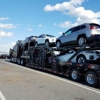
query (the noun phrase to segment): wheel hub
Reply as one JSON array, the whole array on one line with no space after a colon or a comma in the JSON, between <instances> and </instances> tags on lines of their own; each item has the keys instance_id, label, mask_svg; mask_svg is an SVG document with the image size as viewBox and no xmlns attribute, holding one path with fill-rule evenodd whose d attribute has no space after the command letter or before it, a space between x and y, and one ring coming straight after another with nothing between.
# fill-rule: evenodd
<instances>
[{"instance_id":1,"label":"wheel hub","mask_svg":"<svg viewBox=\"0 0 100 100\"><path fill-rule=\"evenodd\" d=\"M77 79L78 75L77 77L77 72L75 71L72 72L72 77L73 79Z\"/></svg>"},{"instance_id":2,"label":"wheel hub","mask_svg":"<svg viewBox=\"0 0 100 100\"><path fill-rule=\"evenodd\" d=\"M80 38L79 41L79 45L82 46L85 42L84 38Z\"/></svg>"},{"instance_id":3,"label":"wheel hub","mask_svg":"<svg viewBox=\"0 0 100 100\"><path fill-rule=\"evenodd\" d=\"M84 63L85 61L83 57L81 57L78 59L78 63Z\"/></svg>"},{"instance_id":4,"label":"wheel hub","mask_svg":"<svg viewBox=\"0 0 100 100\"><path fill-rule=\"evenodd\" d=\"M90 84L94 84L95 80L94 76L91 74L90 73L87 77L87 82Z\"/></svg>"}]
</instances>

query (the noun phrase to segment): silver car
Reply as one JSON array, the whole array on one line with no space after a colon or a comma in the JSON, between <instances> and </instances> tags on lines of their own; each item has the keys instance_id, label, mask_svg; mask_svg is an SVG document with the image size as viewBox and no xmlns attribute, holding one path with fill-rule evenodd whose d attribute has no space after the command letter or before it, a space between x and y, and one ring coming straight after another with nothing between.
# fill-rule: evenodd
<instances>
[{"instance_id":1,"label":"silver car","mask_svg":"<svg viewBox=\"0 0 100 100\"><path fill-rule=\"evenodd\" d=\"M78 44L80 46L84 45L86 43L90 43L96 41L94 42L99 42L100 40L100 25L93 23L86 23L82 24L78 26L74 27L70 29L64 33L63 32L63 36L62 34L61 36L57 38L56 43L56 47L58 47L58 48L62 46L73 45Z\"/></svg>"},{"instance_id":2,"label":"silver car","mask_svg":"<svg viewBox=\"0 0 100 100\"><path fill-rule=\"evenodd\" d=\"M43 34L39 36L36 38L35 46L40 45L45 45L50 46L51 45L55 45L56 39L56 37L52 35L47 34Z\"/></svg>"},{"instance_id":3,"label":"silver car","mask_svg":"<svg viewBox=\"0 0 100 100\"><path fill-rule=\"evenodd\" d=\"M71 62L78 63L89 63L87 62L95 63L99 63L100 59L100 50L85 50L87 51L82 51L74 57L71 61ZM59 55L58 56L59 64L62 66L66 65L66 63L69 59L70 58L77 52L74 50L70 50L66 51L66 52Z\"/></svg>"}]
</instances>

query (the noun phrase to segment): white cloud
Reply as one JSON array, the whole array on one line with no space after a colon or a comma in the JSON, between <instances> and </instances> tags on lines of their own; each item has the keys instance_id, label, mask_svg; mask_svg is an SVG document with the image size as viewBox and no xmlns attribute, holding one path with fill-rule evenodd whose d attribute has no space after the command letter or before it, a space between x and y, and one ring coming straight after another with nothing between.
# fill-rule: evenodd
<instances>
[{"instance_id":1,"label":"white cloud","mask_svg":"<svg viewBox=\"0 0 100 100\"><path fill-rule=\"evenodd\" d=\"M59 35L62 35L63 32L58 32Z\"/></svg>"},{"instance_id":2,"label":"white cloud","mask_svg":"<svg viewBox=\"0 0 100 100\"><path fill-rule=\"evenodd\" d=\"M1 30L0 31L0 38L5 37L9 37L13 36L13 33L9 32L5 32Z\"/></svg>"},{"instance_id":3,"label":"white cloud","mask_svg":"<svg viewBox=\"0 0 100 100\"><path fill-rule=\"evenodd\" d=\"M49 4L44 7L44 11L56 11L54 10L59 11L69 10L71 7L81 5L81 3L85 0L71 0L68 2L64 2L60 4L61 3L57 3L57 4L53 6Z\"/></svg>"},{"instance_id":4,"label":"white cloud","mask_svg":"<svg viewBox=\"0 0 100 100\"><path fill-rule=\"evenodd\" d=\"M28 31L32 31L32 29L31 28L27 28Z\"/></svg>"},{"instance_id":5,"label":"white cloud","mask_svg":"<svg viewBox=\"0 0 100 100\"><path fill-rule=\"evenodd\" d=\"M42 27L42 24L37 25L40 27Z\"/></svg>"},{"instance_id":6,"label":"white cloud","mask_svg":"<svg viewBox=\"0 0 100 100\"><path fill-rule=\"evenodd\" d=\"M62 28L67 28L78 25L78 23L74 23L73 25L70 21L67 21L63 22L59 23L61 24L54 23L54 25Z\"/></svg>"},{"instance_id":7,"label":"white cloud","mask_svg":"<svg viewBox=\"0 0 100 100\"><path fill-rule=\"evenodd\" d=\"M4 17L6 18L2 17L1 16L0 21L6 20L10 19L8 17Z\"/></svg>"},{"instance_id":8,"label":"white cloud","mask_svg":"<svg viewBox=\"0 0 100 100\"><path fill-rule=\"evenodd\" d=\"M16 28L16 26L12 24L4 24L0 23L0 28L5 29L9 29Z\"/></svg>"},{"instance_id":9,"label":"white cloud","mask_svg":"<svg viewBox=\"0 0 100 100\"><path fill-rule=\"evenodd\" d=\"M12 47L14 46L16 42L10 42L12 43L4 44L0 44L0 53L5 53L3 52L9 53L10 48L14 48Z\"/></svg>"},{"instance_id":10,"label":"white cloud","mask_svg":"<svg viewBox=\"0 0 100 100\"><path fill-rule=\"evenodd\" d=\"M75 23L73 23L70 21L66 21L59 24L57 24L55 23L54 25L64 28L74 26L79 24L88 22L92 22L100 24L100 12L95 12L91 10L87 10L83 7L80 5L85 1L89 1L87 0L70 0L69 2L65 2L53 5L47 5L44 7L44 11L62 11L65 15L73 17L77 18L76 19Z\"/></svg>"}]
</instances>

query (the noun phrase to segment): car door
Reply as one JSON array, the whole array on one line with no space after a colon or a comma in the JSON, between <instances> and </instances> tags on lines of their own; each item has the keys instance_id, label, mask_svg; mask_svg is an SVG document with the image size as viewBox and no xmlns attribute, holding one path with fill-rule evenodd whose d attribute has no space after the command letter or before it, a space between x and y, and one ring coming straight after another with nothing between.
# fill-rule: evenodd
<instances>
[{"instance_id":1,"label":"car door","mask_svg":"<svg viewBox=\"0 0 100 100\"><path fill-rule=\"evenodd\" d=\"M76 52L72 50L68 52L63 55L58 56L58 59L61 61L68 61L75 53Z\"/></svg>"},{"instance_id":2,"label":"car door","mask_svg":"<svg viewBox=\"0 0 100 100\"><path fill-rule=\"evenodd\" d=\"M62 37L62 41L60 41L64 44L65 44L71 41L72 39L72 32L73 28L70 29L64 33Z\"/></svg>"},{"instance_id":3,"label":"car door","mask_svg":"<svg viewBox=\"0 0 100 100\"><path fill-rule=\"evenodd\" d=\"M36 40L38 44L42 44L43 35L42 35L38 36L38 38Z\"/></svg>"},{"instance_id":4,"label":"car door","mask_svg":"<svg viewBox=\"0 0 100 100\"><path fill-rule=\"evenodd\" d=\"M47 35L43 34L39 36L37 40L38 44L44 44L45 42L46 36Z\"/></svg>"},{"instance_id":5,"label":"car door","mask_svg":"<svg viewBox=\"0 0 100 100\"><path fill-rule=\"evenodd\" d=\"M65 37L64 42L67 44L73 44L77 43L77 38L80 33L79 30L80 32L80 26L76 26L78 27L75 27L66 32L65 33Z\"/></svg>"}]
</instances>

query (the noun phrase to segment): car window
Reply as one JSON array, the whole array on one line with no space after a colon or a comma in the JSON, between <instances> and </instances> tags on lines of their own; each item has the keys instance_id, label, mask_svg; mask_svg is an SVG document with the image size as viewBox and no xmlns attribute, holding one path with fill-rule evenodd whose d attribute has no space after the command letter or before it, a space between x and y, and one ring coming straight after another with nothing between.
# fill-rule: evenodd
<instances>
[{"instance_id":1,"label":"car window","mask_svg":"<svg viewBox=\"0 0 100 100\"><path fill-rule=\"evenodd\" d=\"M86 28L86 26L84 25L82 25L81 28L82 29Z\"/></svg>"},{"instance_id":2,"label":"car window","mask_svg":"<svg viewBox=\"0 0 100 100\"><path fill-rule=\"evenodd\" d=\"M38 38L42 38L42 35L41 35L39 36L38 37Z\"/></svg>"},{"instance_id":3,"label":"car window","mask_svg":"<svg viewBox=\"0 0 100 100\"><path fill-rule=\"evenodd\" d=\"M72 33L72 29L69 30L65 32L65 36L66 36Z\"/></svg>"},{"instance_id":4,"label":"car window","mask_svg":"<svg viewBox=\"0 0 100 100\"><path fill-rule=\"evenodd\" d=\"M73 32L80 30L80 26L76 27L73 29Z\"/></svg>"},{"instance_id":5,"label":"car window","mask_svg":"<svg viewBox=\"0 0 100 100\"><path fill-rule=\"evenodd\" d=\"M52 37L56 37L52 35L47 35L45 36Z\"/></svg>"}]
</instances>

